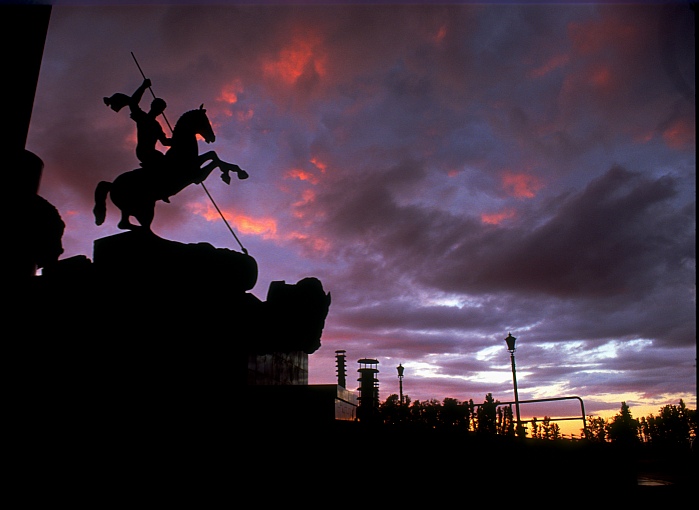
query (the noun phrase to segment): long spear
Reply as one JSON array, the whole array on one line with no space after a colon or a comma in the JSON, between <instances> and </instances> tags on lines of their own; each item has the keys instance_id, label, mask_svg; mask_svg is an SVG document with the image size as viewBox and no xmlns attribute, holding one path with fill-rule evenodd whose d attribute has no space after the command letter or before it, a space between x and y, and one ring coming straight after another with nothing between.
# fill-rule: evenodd
<instances>
[{"instance_id":1,"label":"long spear","mask_svg":"<svg viewBox=\"0 0 699 510\"><path fill-rule=\"evenodd\" d=\"M243 253L247 255L248 253L229 224L206 187L203 181L199 183L207 194L209 198L221 217L223 221L231 233L238 243ZM138 69L144 80L147 79L137 60L133 52L130 53ZM169 122L166 117L164 112L160 113L163 117L172 134L173 130ZM156 98L151 86L148 87L154 99Z\"/></svg>"}]
</instances>

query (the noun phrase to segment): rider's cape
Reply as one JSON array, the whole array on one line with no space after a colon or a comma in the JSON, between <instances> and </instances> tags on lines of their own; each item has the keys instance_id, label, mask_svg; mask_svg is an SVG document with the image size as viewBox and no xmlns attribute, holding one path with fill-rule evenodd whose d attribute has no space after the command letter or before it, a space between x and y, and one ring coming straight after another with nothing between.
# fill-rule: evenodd
<instances>
[{"instance_id":1,"label":"rider's cape","mask_svg":"<svg viewBox=\"0 0 699 510\"><path fill-rule=\"evenodd\" d=\"M109 97L104 97L104 103L117 113L124 107L128 105L131 99L129 95L121 93L116 93Z\"/></svg>"}]
</instances>

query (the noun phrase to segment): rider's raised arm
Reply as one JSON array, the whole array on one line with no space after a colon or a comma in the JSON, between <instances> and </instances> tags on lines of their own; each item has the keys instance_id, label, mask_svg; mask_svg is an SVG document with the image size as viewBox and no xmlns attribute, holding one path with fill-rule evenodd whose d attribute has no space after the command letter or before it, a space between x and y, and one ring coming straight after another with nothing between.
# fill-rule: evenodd
<instances>
[{"instance_id":1,"label":"rider's raised arm","mask_svg":"<svg viewBox=\"0 0 699 510\"><path fill-rule=\"evenodd\" d=\"M129 105L131 109L137 108L139 104L145 90L151 86L151 81L146 78L140 86L136 90L132 95Z\"/></svg>"}]
</instances>

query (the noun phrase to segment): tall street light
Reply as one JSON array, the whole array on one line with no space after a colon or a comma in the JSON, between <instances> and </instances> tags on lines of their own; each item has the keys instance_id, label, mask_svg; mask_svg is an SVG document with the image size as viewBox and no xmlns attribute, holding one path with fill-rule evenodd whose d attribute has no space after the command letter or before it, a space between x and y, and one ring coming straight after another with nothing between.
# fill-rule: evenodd
<instances>
[{"instance_id":1,"label":"tall street light","mask_svg":"<svg viewBox=\"0 0 699 510\"><path fill-rule=\"evenodd\" d=\"M515 354L515 346L516 338L511 335L511 333L508 333L508 337L504 338L507 344L507 348L510 353L514 388L514 392L516 411L516 418L517 422L516 431L517 436L523 435L523 432L521 423L519 402L518 393L516 374L515 359L514 352Z\"/></svg>"},{"instance_id":2,"label":"tall street light","mask_svg":"<svg viewBox=\"0 0 699 510\"><path fill-rule=\"evenodd\" d=\"M404 369L404 368L401 363L397 368L399 381L400 400L400 404L402 407L403 403L403 387L402 383L404 374L403 375Z\"/></svg>"}]
</instances>

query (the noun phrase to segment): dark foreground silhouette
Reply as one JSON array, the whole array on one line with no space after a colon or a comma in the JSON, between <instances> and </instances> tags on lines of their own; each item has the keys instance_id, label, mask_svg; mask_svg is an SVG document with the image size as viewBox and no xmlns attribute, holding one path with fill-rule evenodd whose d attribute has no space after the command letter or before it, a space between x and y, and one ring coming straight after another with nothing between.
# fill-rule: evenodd
<instances>
[{"instance_id":1,"label":"dark foreground silhouette","mask_svg":"<svg viewBox=\"0 0 699 510\"><path fill-rule=\"evenodd\" d=\"M42 159L29 150L11 151L7 160L9 172L7 173L8 189L12 190L12 196L5 203L15 208L15 218L6 228L4 237L8 247L5 251L8 265L5 273L13 285L21 284L26 285L28 278L34 276L37 270L53 266L63 253L62 237L64 233L65 225L57 208L37 193L44 166Z\"/></svg>"}]
</instances>

